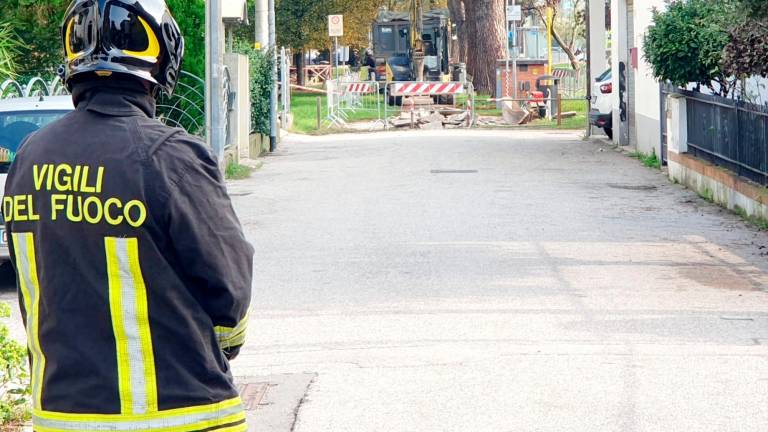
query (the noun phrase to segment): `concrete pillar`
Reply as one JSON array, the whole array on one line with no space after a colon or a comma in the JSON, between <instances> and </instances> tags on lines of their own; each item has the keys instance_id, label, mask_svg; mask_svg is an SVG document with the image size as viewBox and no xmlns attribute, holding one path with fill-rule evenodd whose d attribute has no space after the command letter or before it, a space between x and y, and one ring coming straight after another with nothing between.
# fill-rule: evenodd
<instances>
[{"instance_id":1,"label":"concrete pillar","mask_svg":"<svg viewBox=\"0 0 768 432\"><path fill-rule=\"evenodd\" d=\"M611 96L613 108L613 124L614 136L613 140L615 144L628 144L619 142L621 138L620 127L621 123L620 114L620 84L619 80L620 76L620 71L619 67L620 61L628 65L627 23L627 5L626 0L611 0L611 53L612 79L613 91Z\"/></svg>"},{"instance_id":2,"label":"concrete pillar","mask_svg":"<svg viewBox=\"0 0 768 432\"><path fill-rule=\"evenodd\" d=\"M684 96L676 94L671 94L667 96L666 108L667 124L667 146L668 152L680 154L688 152L687 145L688 136L687 113L687 102Z\"/></svg>"},{"instance_id":3,"label":"concrete pillar","mask_svg":"<svg viewBox=\"0 0 768 432\"><path fill-rule=\"evenodd\" d=\"M596 78L608 68L608 54L606 44L607 40L606 35L605 4L605 0L591 0L589 13L590 29L590 39L588 42L588 49L590 53L591 69L590 83L594 83Z\"/></svg>"},{"instance_id":4,"label":"concrete pillar","mask_svg":"<svg viewBox=\"0 0 768 432\"><path fill-rule=\"evenodd\" d=\"M229 122L230 151L232 159L236 162L241 158L251 158L250 150L249 137L251 126L251 116L249 66L248 57L240 54L225 54L225 63L230 72L231 88L235 95L235 100L233 106L234 111L230 113Z\"/></svg>"}]
</instances>

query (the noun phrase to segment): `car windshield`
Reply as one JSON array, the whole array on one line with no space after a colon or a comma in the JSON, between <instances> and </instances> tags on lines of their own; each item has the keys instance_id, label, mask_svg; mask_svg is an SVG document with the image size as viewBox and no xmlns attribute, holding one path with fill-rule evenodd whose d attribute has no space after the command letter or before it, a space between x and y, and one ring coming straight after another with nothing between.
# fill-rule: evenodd
<instances>
[{"instance_id":1,"label":"car windshield","mask_svg":"<svg viewBox=\"0 0 768 432\"><path fill-rule=\"evenodd\" d=\"M66 114L69 111L15 111L11 112L0 112L0 172L6 172L8 166L14 159L24 139L29 135Z\"/></svg>"},{"instance_id":2,"label":"car windshield","mask_svg":"<svg viewBox=\"0 0 768 432\"><path fill-rule=\"evenodd\" d=\"M596 82L602 82L611 79L611 69L607 69L604 73L597 78L596 77Z\"/></svg>"}]
</instances>

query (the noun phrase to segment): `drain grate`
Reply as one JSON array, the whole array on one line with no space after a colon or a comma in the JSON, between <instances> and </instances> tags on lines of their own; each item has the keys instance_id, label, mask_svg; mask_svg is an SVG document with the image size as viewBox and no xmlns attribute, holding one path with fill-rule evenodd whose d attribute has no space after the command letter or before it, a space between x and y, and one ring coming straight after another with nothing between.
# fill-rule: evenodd
<instances>
[{"instance_id":1,"label":"drain grate","mask_svg":"<svg viewBox=\"0 0 768 432\"><path fill-rule=\"evenodd\" d=\"M431 170L430 173L433 174L471 174L478 173L478 170L462 170L457 169L453 170Z\"/></svg>"},{"instance_id":2,"label":"drain grate","mask_svg":"<svg viewBox=\"0 0 768 432\"><path fill-rule=\"evenodd\" d=\"M244 406L246 410L255 410L261 403L265 396L269 386L269 383L245 383L237 386L239 392Z\"/></svg>"}]
</instances>

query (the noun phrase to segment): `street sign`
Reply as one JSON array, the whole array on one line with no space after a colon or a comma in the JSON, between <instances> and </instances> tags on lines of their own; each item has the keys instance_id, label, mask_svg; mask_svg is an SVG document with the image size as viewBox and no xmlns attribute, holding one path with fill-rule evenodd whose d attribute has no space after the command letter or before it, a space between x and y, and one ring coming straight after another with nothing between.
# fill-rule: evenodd
<instances>
[{"instance_id":1,"label":"street sign","mask_svg":"<svg viewBox=\"0 0 768 432\"><path fill-rule=\"evenodd\" d=\"M328 21L329 37L339 37L343 36L343 15L328 15Z\"/></svg>"},{"instance_id":2,"label":"street sign","mask_svg":"<svg viewBox=\"0 0 768 432\"><path fill-rule=\"evenodd\" d=\"M507 21L522 21L522 9L521 5L508 5L506 9L506 15Z\"/></svg>"}]
</instances>

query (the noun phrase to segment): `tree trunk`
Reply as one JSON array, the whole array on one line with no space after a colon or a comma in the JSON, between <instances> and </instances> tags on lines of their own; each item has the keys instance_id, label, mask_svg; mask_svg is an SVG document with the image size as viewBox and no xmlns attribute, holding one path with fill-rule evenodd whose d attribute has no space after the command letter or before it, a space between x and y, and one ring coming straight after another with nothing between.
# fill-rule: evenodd
<instances>
[{"instance_id":1,"label":"tree trunk","mask_svg":"<svg viewBox=\"0 0 768 432\"><path fill-rule=\"evenodd\" d=\"M297 84L301 86L305 86L304 77L305 57L306 53L302 50L294 54L294 64L296 68L297 76Z\"/></svg>"},{"instance_id":2,"label":"tree trunk","mask_svg":"<svg viewBox=\"0 0 768 432\"><path fill-rule=\"evenodd\" d=\"M452 37L450 42L451 46L451 61L455 63L466 63L467 41L465 27L466 15L465 17L464 2L461 0L449 0L448 4L450 12L451 21L456 27L456 32Z\"/></svg>"},{"instance_id":3,"label":"tree trunk","mask_svg":"<svg viewBox=\"0 0 768 432\"><path fill-rule=\"evenodd\" d=\"M505 0L465 0L465 8L467 24L466 35L471 35L467 39L467 62L468 70L472 77L476 91L495 95L496 87L496 74L497 60L503 58L505 54L505 22L506 18L505 7Z\"/></svg>"}]
</instances>

